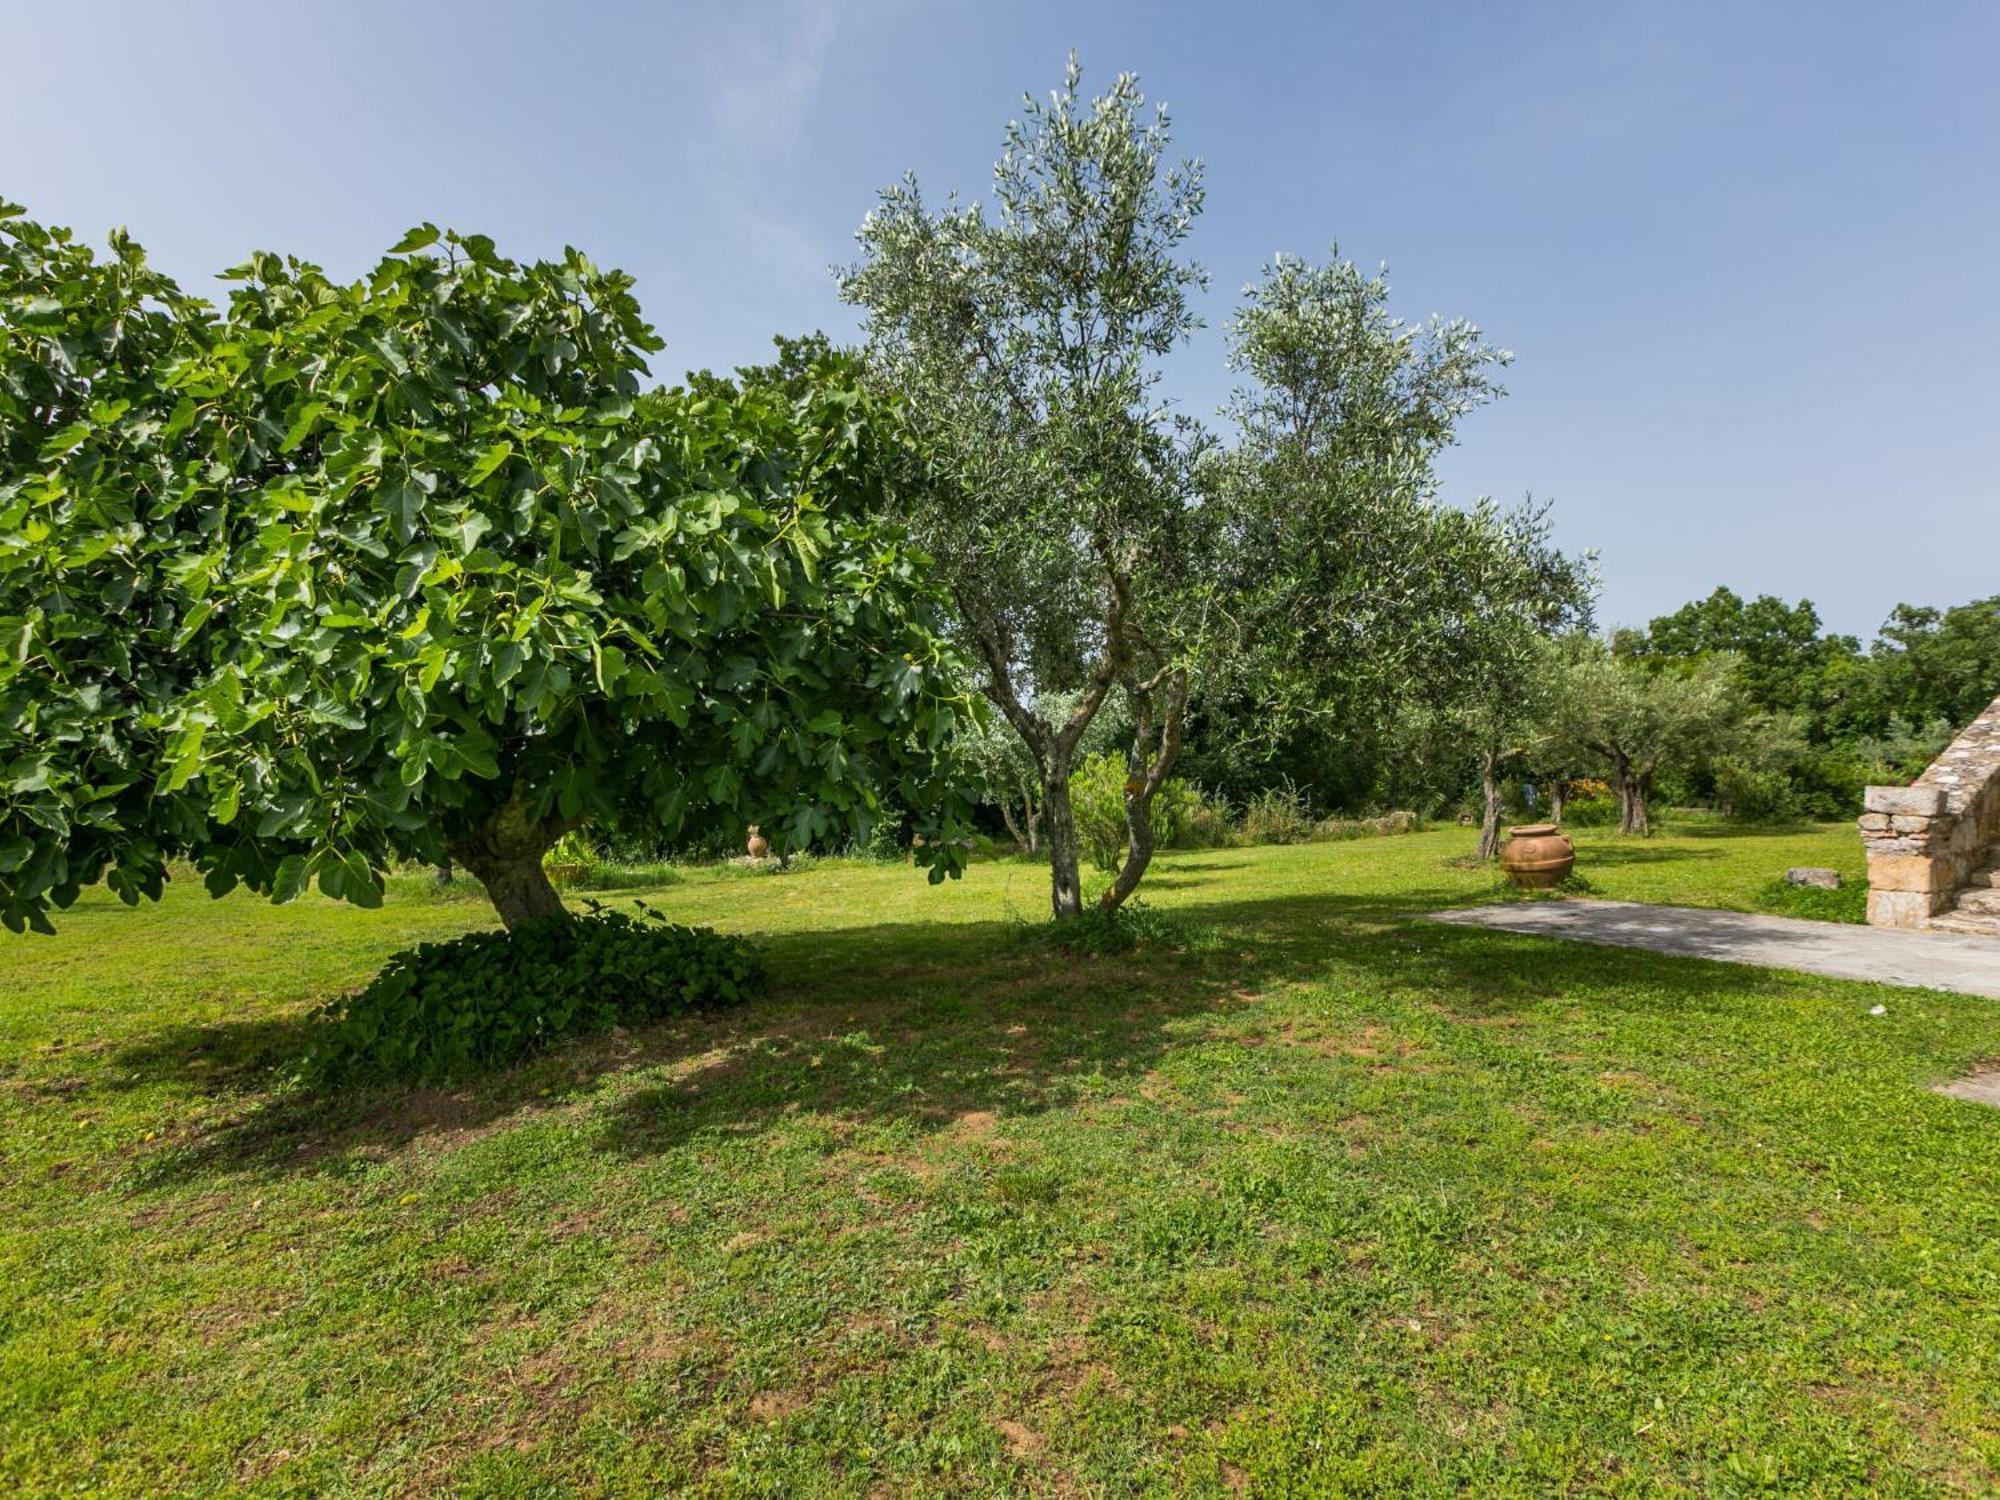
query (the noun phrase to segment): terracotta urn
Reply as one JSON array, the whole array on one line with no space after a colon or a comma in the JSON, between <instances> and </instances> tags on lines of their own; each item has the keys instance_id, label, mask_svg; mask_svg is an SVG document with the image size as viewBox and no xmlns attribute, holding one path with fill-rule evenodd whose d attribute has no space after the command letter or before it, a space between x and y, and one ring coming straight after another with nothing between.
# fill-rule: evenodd
<instances>
[{"instance_id":1,"label":"terracotta urn","mask_svg":"<svg viewBox=\"0 0 2000 1500\"><path fill-rule=\"evenodd\" d=\"M1560 885L1572 872L1575 861L1574 845L1553 823L1512 826L1500 852L1500 862L1517 888L1525 889L1550 889Z\"/></svg>"},{"instance_id":2,"label":"terracotta urn","mask_svg":"<svg viewBox=\"0 0 2000 1500\"><path fill-rule=\"evenodd\" d=\"M748 827L747 850L749 857L756 859L763 859L769 854L769 843L762 834L759 825L752 825Z\"/></svg>"}]
</instances>

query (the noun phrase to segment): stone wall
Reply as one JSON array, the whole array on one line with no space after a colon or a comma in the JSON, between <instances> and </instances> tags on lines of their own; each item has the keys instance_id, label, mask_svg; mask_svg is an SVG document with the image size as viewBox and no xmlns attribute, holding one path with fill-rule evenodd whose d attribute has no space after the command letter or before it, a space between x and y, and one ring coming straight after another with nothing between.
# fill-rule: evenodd
<instances>
[{"instance_id":1,"label":"stone wall","mask_svg":"<svg viewBox=\"0 0 2000 1500\"><path fill-rule=\"evenodd\" d=\"M1867 787L1859 824L1868 858L1869 887L1868 920L1878 926L1920 928L1952 903L1956 893L1985 862L1989 848L2000 841L2000 699L1996 699L1910 787Z\"/></svg>"}]
</instances>

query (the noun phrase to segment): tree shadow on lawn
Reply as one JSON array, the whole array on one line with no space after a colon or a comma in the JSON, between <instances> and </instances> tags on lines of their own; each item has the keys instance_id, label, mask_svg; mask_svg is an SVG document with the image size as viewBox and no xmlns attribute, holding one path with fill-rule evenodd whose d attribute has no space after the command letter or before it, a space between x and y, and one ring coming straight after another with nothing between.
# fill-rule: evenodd
<instances>
[{"instance_id":1,"label":"tree shadow on lawn","mask_svg":"<svg viewBox=\"0 0 2000 1500\"><path fill-rule=\"evenodd\" d=\"M822 999L797 1009L789 1024L748 1017L735 1046L716 1049L687 1071L620 1096L607 1113L601 1138L606 1148L637 1157L666 1152L697 1138L756 1135L801 1112L910 1123L926 1131L948 1128L969 1114L1029 1115L1070 1106L1111 1078L1115 1092L1132 1092L1170 1050L1237 1038L1249 1047L1265 1041L1258 1003L1284 985L1325 983L1339 1015L1362 1029L1413 1000L1453 1021L1488 1022L1544 1007L1564 995L1586 996L1608 1008L1655 1010L1670 987L1675 1015L1693 1019L1740 1005L1746 993L1784 982L1757 970L1472 927L1413 922L1410 902L1314 895L1172 907L1173 915L1223 938L1226 948L1208 961L1057 957L1059 964L1023 963L1019 944L990 968L968 972L953 962L903 974L865 1030L843 1030L840 1002ZM876 929L852 950L861 984L880 986ZM803 933L771 944L805 950L821 939ZM1433 908L1459 904L1463 893L1440 893ZM932 980L953 991L946 996L929 991Z\"/></svg>"},{"instance_id":2,"label":"tree shadow on lawn","mask_svg":"<svg viewBox=\"0 0 2000 1500\"><path fill-rule=\"evenodd\" d=\"M457 1087L273 1088L273 1076L296 1058L308 1031L305 1019L175 1027L109 1058L120 1089L166 1082L235 1097L243 1110L193 1142L159 1154L135 1179L147 1187L218 1175L347 1175L422 1138L456 1142L606 1090L617 1094L630 1074L658 1072L661 1080L611 1104L602 1134L607 1149L646 1155L710 1130L750 1131L801 1109L863 1114L943 1127L970 1110L1040 1111L1072 1099L1080 1076L1147 1071L1179 1021L1228 1002L1245 981L1225 955L1160 951L1088 958L1041 941L1038 927L1005 920L975 923L905 923L756 935L773 977L769 997L735 1009L698 1013L625 1033L583 1038Z\"/></svg>"},{"instance_id":3,"label":"tree shadow on lawn","mask_svg":"<svg viewBox=\"0 0 2000 1500\"><path fill-rule=\"evenodd\" d=\"M1466 892L1440 889L1382 898L1325 893L1165 907L1202 940L1181 951L1151 946L1127 955L1085 956L1051 945L1040 927L1002 921L965 924L905 923L761 935L774 980L771 997L732 1011L698 1014L624 1034L582 1039L460 1087L259 1091L303 1041L304 1019L177 1028L113 1057L136 1083L170 1080L244 1101L236 1117L139 1164L130 1182L142 1188L221 1176L348 1176L422 1139L448 1147L601 1094L594 1139L606 1153L645 1158L700 1138L757 1135L803 1113L940 1131L973 1114L1015 1116L1065 1108L1105 1086L1135 1089L1171 1050L1257 1033L1264 992L1286 984L1325 982L1338 1014L1358 1024L1414 1001L1457 1021L1491 1020L1573 994L1615 1006L1659 1006L1669 992L1677 1015L1732 1005L1774 977L1750 970L1470 927L1411 922L1422 911L1464 903Z\"/></svg>"},{"instance_id":4,"label":"tree shadow on lawn","mask_svg":"<svg viewBox=\"0 0 2000 1500\"><path fill-rule=\"evenodd\" d=\"M1586 873L1592 864L1611 866L1668 863L1689 860L1709 860L1729 857L1726 850L1711 848L1679 848L1646 843L1635 840L1630 842L1602 843L1586 841L1577 847L1577 866L1580 873Z\"/></svg>"},{"instance_id":5,"label":"tree shadow on lawn","mask_svg":"<svg viewBox=\"0 0 2000 1500\"><path fill-rule=\"evenodd\" d=\"M129 1092L162 1083L189 1085L211 1097L267 1093L271 1088L273 1070L296 1064L315 1025L307 1013L278 1017L202 1024L174 1024L117 1050L110 1059L117 1071L90 1084L93 1091Z\"/></svg>"},{"instance_id":6,"label":"tree shadow on lawn","mask_svg":"<svg viewBox=\"0 0 2000 1500\"><path fill-rule=\"evenodd\" d=\"M1712 840L1753 839L1809 835L1828 831L1824 826L1808 820L1761 823L1686 823L1670 822L1661 824L1661 832L1667 837ZM1842 825L1847 831L1852 832L1852 825Z\"/></svg>"}]
</instances>

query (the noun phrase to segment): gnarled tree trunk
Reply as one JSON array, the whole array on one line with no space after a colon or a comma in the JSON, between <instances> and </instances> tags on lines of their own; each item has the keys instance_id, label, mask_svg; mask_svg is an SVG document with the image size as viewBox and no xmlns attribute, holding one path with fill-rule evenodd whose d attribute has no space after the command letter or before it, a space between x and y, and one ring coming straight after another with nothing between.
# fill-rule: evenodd
<instances>
[{"instance_id":1,"label":"gnarled tree trunk","mask_svg":"<svg viewBox=\"0 0 2000 1500\"><path fill-rule=\"evenodd\" d=\"M1020 787L1021 816L1017 822L1012 799L1003 792L999 798L999 807L1004 824L1019 849L1031 855L1038 851L1041 817L1034 790L1028 779L1024 775Z\"/></svg>"},{"instance_id":2,"label":"gnarled tree trunk","mask_svg":"<svg viewBox=\"0 0 2000 1500\"><path fill-rule=\"evenodd\" d=\"M1078 838L1076 833L1069 783L1070 768L1065 754L1059 757L1052 756L1045 774L1043 807L1046 845L1051 869L1051 910L1054 920L1061 921L1078 915L1081 909Z\"/></svg>"},{"instance_id":3,"label":"gnarled tree trunk","mask_svg":"<svg viewBox=\"0 0 2000 1500\"><path fill-rule=\"evenodd\" d=\"M1497 859L1500 849L1500 827L1502 812L1502 794L1496 757L1489 755L1482 760L1482 795L1483 799L1481 829L1476 858L1483 860Z\"/></svg>"},{"instance_id":4,"label":"gnarled tree trunk","mask_svg":"<svg viewBox=\"0 0 2000 1500\"><path fill-rule=\"evenodd\" d=\"M1127 690L1134 707L1134 742L1129 760L1124 802L1127 831L1127 850L1116 876L1099 900L1100 909L1109 913L1123 904L1137 888L1155 852L1155 835L1151 815L1152 803L1176 761L1181 746L1188 687L1187 672L1164 666L1146 683L1127 682ZM1156 697L1164 686L1165 705L1156 705Z\"/></svg>"},{"instance_id":5,"label":"gnarled tree trunk","mask_svg":"<svg viewBox=\"0 0 2000 1500\"><path fill-rule=\"evenodd\" d=\"M1647 800L1650 779L1658 764L1657 754L1642 766L1634 766L1631 754L1615 743L1599 741L1589 743L1589 747L1610 762L1613 788L1619 804L1619 829L1621 833L1645 836L1650 834Z\"/></svg>"},{"instance_id":6,"label":"gnarled tree trunk","mask_svg":"<svg viewBox=\"0 0 2000 1500\"><path fill-rule=\"evenodd\" d=\"M1620 812L1619 831L1624 834L1646 836L1650 833L1645 779L1635 771L1628 758L1621 756L1613 758L1613 781Z\"/></svg>"},{"instance_id":7,"label":"gnarled tree trunk","mask_svg":"<svg viewBox=\"0 0 2000 1500\"><path fill-rule=\"evenodd\" d=\"M1004 825L1017 848L1022 851L1032 853L1032 848L1015 818L1010 798L1003 794L999 798L999 808Z\"/></svg>"},{"instance_id":8,"label":"gnarled tree trunk","mask_svg":"<svg viewBox=\"0 0 2000 1500\"><path fill-rule=\"evenodd\" d=\"M509 799L475 832L452 842L449 856L482 882L504 926L511 930L538 918L568 916L560 896L548 878L542 862L546 851L577 823L553 816L534 818L528 812L518 784Z\"/></svg>"},{"instance_id":9,"label":"gnarled tree trunk","mask_svg":"<svg viewBox=\"0 0 2000 1500\"><path fill-rule=\"evenodd\" d=\"M1129 577L1113 573L1111 601L1105 616L1105 647L1076 706L1061 726L1051 726L1024 703L1012 682L1013 640L1005 623L960 597L987 666L986 694L1019 733L1042 775L1041 815L1051 874L1051 913L1058 922L1081 913L1079 853L1069 782L1076 746L1124 668L1127 650L1126 627L1131 604Z\"/></svg>"}]
</instances>

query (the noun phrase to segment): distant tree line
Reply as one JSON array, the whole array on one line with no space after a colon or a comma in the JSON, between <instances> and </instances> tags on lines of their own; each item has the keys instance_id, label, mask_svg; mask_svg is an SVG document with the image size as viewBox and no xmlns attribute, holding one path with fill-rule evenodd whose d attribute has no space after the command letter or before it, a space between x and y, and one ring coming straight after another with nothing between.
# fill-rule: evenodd
<instances>
[{"instance_id":1,"label":"distant tree line","mask_svg":"<svg viewBox=\"0 0 2000 1500\"><path fill-rule=\"evenodd\" d=\"M1704 805L1749 820L1852 817L1864 785L1912 778L2000 692L2000 595L1944 609L1898 604L1871 645L1823 628L1814 604L1718 590L1640 628L1623 628L1597 641L1545 632L1536 651L1514 659L1486 692L1445 703L1411 694L1366 694L1334 720L1285 720L1265 737L1242 732L1254 704L1204 703L1189 728L1182 773L1239 807L1282 781L1327 815L1405 806L1432 815L1459 809L1490 816L1498 780L1517 801L1523 782L1537 790L1544 811L1575 781L1603 782L1620 825L1641 833L1657 801Z\"/></svg>"}]
</instances>

